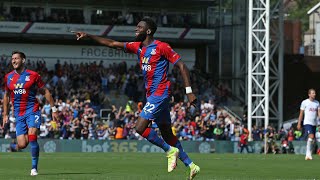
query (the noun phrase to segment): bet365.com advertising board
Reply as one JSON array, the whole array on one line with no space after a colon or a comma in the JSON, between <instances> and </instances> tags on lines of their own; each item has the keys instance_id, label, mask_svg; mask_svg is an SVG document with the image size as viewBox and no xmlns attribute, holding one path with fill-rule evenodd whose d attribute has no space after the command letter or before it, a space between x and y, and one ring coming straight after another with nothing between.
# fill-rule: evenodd
<instances>
[{"instance_id":1,"label":"bet365.com advertising board","mask_svg":"<svg viewBox=\"0 0 320 180\"><path fill-rule=\"evenodd\" d=\"M45 139L39 139L40 151L47 153L62 152L84 152L88 153L105 152L129 152L152 153L163 152L162 149L152 144L145 140L140 141L136 140L73 140L67 140ZM212 141L208 142L204 141L182 141L182 144L186 152L195 153L239 153L239 149L238 142L226 141ZM294 141L293 144L295 154L305 154L306 148L306 141ZM254 142L250 142L248 147L250 152L256 153L260 153L263 146L263 141L256 141ZM0 152L6 152L10 146L11 140L0 139ZM29 151L29 146L28 148L22 151ZM280 142L276 142L280 146ZM245 149L243 153L247 153Z\"/></svg>"}]
</instances>

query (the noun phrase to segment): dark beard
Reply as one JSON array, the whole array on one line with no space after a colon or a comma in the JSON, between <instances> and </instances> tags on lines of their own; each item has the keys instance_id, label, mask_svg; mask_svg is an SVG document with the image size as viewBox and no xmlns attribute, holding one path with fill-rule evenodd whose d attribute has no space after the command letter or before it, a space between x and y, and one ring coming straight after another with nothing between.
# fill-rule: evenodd
<instances>
[{"instance_id":1,"label":"dark beard","mask_svg":"<svg viewBox=\"0 0 320 180\"><path fill-rule=\"evenodd\" d=\"M135 37L135 40L133 41L138 42L142 42L146 39L147 35L146 33L139 33L139 35Z\"/></svg>"}]
</instances>

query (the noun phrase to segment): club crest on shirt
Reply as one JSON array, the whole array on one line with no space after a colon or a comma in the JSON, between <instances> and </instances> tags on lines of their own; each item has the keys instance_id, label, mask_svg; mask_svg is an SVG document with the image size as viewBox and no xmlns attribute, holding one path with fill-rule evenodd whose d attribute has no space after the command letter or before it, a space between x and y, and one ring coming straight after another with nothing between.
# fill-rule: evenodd
<instances>
[{"instance_id":1,"label":"club crest on shirt","mask_svg":"<svg viewBox=\"0 0 320 180\"><path fill-rule=\"evenodd\" d=\"M154 55L156 54L156 49L152 49L151 53L149 54Z\"/></svg>"},{"instance_id":2,"label":"club crest on shirt","mask_svg":"<svg viewBox=\"0 0 320 180\"><path fill-rule=\"evenodd\" d=\"M25 81L30 81L30 76L26 76Z\"/></svg>"}]
</instances>

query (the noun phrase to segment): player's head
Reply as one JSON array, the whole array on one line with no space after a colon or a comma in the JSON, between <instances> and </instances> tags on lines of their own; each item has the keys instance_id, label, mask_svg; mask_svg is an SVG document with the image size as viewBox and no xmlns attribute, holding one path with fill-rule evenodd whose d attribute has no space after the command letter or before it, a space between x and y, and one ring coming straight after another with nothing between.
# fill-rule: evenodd
<instances>
[{"instance_id":1,"label":"player's head","mask_svg":"<svg viewBox=\"0 0 320 180\"><path fill-rule=\"evenodd\" d=\"M20 51L13 51L12 54L12 60L11 58L12 65L15 70L19 70L23 68L26 60L26 57L24 53Z\"/></svg>"},{"instance_id":2,"label":"player's head","mask_svg":"<svg viewBox=\"0 0 320 180\"><path fill-rule=\"evenodd\" d=\"M315 99L316 93L315 89L312 88L308 90L308 95L310 99Z\"/></svg>"},{"instance_id":3,"label":"player's head","mask_svg":"<svg viewBox=\"0 0 320 180\"><path fill-rule=\"evenodd\" d=\"M138 24L136 28L136 34L135 41L137 42L141 42L145 40L148 36L152 37L156 31L157 30L157 26L155 22L150 18L143 18Z\"/></svg>"}]
</instances>

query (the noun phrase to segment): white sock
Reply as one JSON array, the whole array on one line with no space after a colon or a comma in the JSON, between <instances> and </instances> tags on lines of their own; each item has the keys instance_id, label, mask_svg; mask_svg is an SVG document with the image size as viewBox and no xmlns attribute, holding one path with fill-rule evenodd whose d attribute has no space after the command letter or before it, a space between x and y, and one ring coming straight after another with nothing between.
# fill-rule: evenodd
<instances>
[{"instance_id":1,"label":"white sock","mask_svg":"<svg viewBox=\"0 0 320 180\"><path fill-rule=\"evenodd\" d=\"M306 152L306 156L311 156L312 154L312 145L313 139L312 138L308 138L307 143Z\"/></svg>"},{"instance_id":2,"label":"white sock","mask_svg":"<svg viewBox=\"0 0 320 180\"><path fill-rule=\"evenodd\" d=\"M172 146L170 146L170 147L166 152L166 153L170 152L170 151L172 148Z\"/></svg>"},{"instance_id":3,"label":"white sock","mask_svg":"<svg viewBox=\"0 0 320 180\"><path fill-rule=\"evenodd\" d=\"M191 168L191 166L193 163L192 161L188 166Z\"/></svg>"}]
</instances>

